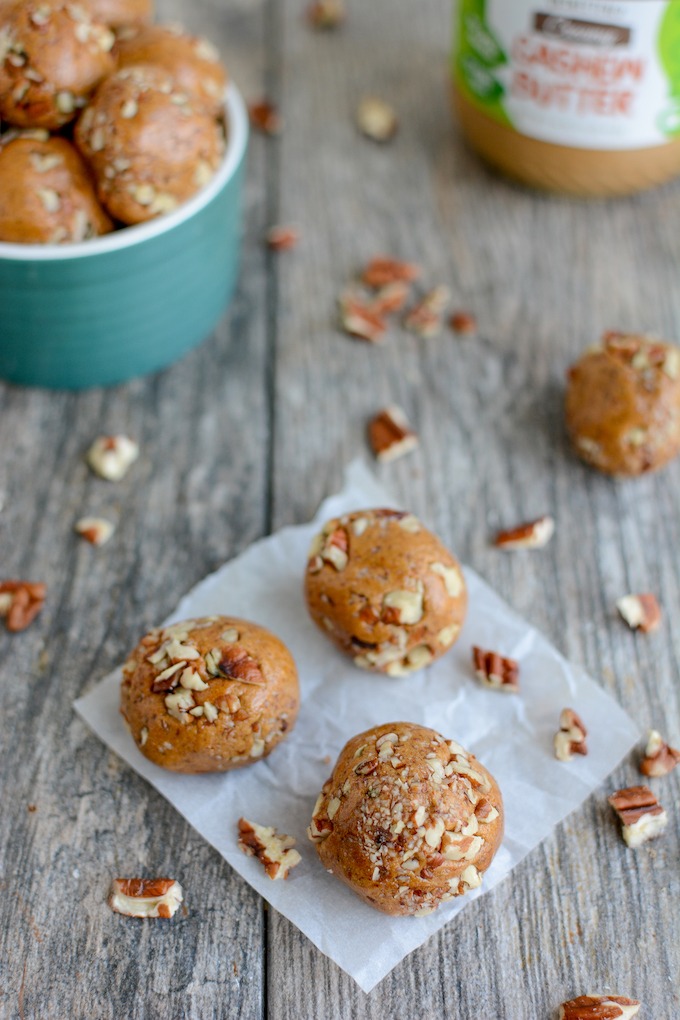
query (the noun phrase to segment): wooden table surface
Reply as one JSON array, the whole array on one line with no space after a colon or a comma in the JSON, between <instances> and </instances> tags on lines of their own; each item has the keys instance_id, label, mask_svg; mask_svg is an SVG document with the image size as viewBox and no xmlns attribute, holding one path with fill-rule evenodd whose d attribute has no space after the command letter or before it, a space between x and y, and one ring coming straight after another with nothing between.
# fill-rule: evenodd
<instances>
[{"instance_id":1,"label":"wooden table surface","mask_svg":"<svg viewBox=\"0 0 680 1020\"><path fill-rule=\"evenodd\" d=\"M624 202L585 204L530 194L490 176L461 144L450 116L446 83L451 11L446 0L354 0L343 32L316 35L303 23L300 0L163 0L161 16L179 18L219 43L237 83L249 100L266 92L281 105L286 125L280 139L251 139L241 283L233 307L212 338L174 368L114 389L74 394L0 386L1 573L48 583L47 607L27 632L0 635L2 754L0 1014L1 1018L324 1020L410 1018L478 1020L529 1020L553 1017L561 1000L596 989L640 998L646 1020L679 1017L680 786L678 772L655 785L672 818L664 838L633 853L624 846L605 801L614 788L640 782L634 755L495 890L460 915L366 995L289 923L266 905L155 791L103 747L74 713L71 703L121 661L145 630L162 619L191 585L271 529L308 520L322 498L340 486L344 464L365 448L365 420L384 403L400 402L421 434L421 450L377 472L396 494L568 657L585 666L645 730L654 725L676 746L680 743L680 463L643 480L615 483L576 462L565 440L561 410L565 367L607 327L649 331L680 339L680 184ZM351 340L336 331L334 298L362 261L380 251L421 262L427 282L449 284L456 304L479 315L480 339L417 339L396 328L382 350ZM105 902L112 876L175 875L186 888L187 913L168 924L129 922L111 913ZM142 455L125 480L112 485L91 475L82 457L95 435L125 431L141 443ZM504 555L488 544L493 529L549 512L557 518L556 538L540 553ZM393 143L382 148L359 135L352 121L356 102L369 91L393 101L402 125ZM615 615L615 598L635 590L656 592L665 610L663 628L652 636L632 634ZM74 536L73 522L83 514L104 514L118 523L114 539L98 551ZM274 257L262 244L262 232L274 222L295 222L303 235L298 250Z\"/></svg>"}]
</instances>

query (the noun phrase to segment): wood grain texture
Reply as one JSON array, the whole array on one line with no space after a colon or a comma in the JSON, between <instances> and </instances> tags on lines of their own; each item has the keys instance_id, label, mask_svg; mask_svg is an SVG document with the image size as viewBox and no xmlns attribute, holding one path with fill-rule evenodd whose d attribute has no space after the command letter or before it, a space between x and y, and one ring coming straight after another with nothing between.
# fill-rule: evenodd
<instances>
[{"instance_id":1,"label":"wood grain texture","mask_svg":"<svg viewBox=\"0 0 680 1020\"><path fill-rule=\"evenodd\" d=\"M72 701L120 661L145 628L161 619L194 582L272 527L307 521L321 498L339 487L344 464L364 448L366 419L389 400L402 403L422 437L421 450L379 471L386 483L564 653L587 668L640 722L680 745L680 464L637 482L614 483L581 466L568 451L560 416L564 369L606 327L652 330L680 340L680 186L624 202L583 205L523 192L490 176L458 140L449 113L446 80L450 12L447 0L354 2L343 31L316 35L303 23L301 0L163 0L161 12L216 40L247 98L269 93L282 104L286 127L280 141L252 138L242 281L232 312L209 342L167 372L111 390L74 395L0 387L1 574L48 582L48 604L36 623L20 636L0 632L0 693L3 705L1 775L5 793L0 839L3 920L0 931L0 1018L289 1020L379 1020L415 1016L436 1020L511 1020L552 1017L560 1000L595 989L634 995L646 1004L640 1017L679 1018L680 776L651 782L672 817L664 838L634 853L623 845L605 798L612 789L639 781L634 756L491 894L478 901L365 995L282 917L269 909L157 794L104 749L72 712ZM479 340L419 340L396 328L381 351L346 338L335 329L336 294L364 260L380 250L423 263L426 283L448 283L456 306L473 309L481 324ZM187 910L168 924L146 924L112 915L105 903L111 877L168 874L185 884ZM96 434L121 430L140 440L143 455L124 481L113 486L91 476L82 456ZM552 544L539 554L504 554L488 545L496 527L552 511L559 526ZM368 91L394 102L402 125L393 143L382 148L359 136L352 121L356 102ZM665 609L663 628L652 636L630 634L614 612L615 598L635 589L656 591ZM95 551L72 534L73 522L86 512L107 515L119 525L111 544ZM297 223L303 235L299 249L276 258L262 251L262 231L274 221Z\"/></svg>"}]
</instances>

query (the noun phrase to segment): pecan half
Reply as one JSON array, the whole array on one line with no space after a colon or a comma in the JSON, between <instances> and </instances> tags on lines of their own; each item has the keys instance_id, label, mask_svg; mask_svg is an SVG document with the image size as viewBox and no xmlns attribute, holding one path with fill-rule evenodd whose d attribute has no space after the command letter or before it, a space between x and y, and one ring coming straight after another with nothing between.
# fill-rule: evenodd
<instances>
[{"instance_id":1,"label":"pecan half","mask_svg":"<svg viewBox=\"0 0 680 1020\"><path fill-rule=\"evenodd\" d=\"M555 754L558 760L565 761L571 760L575 754L587 755L588 751L585 741L587 731L579 716L572 709L564 708L560 715L560 729L556 734L554 740Z\"/></svg>"},{"instance_id":2,"label":"pecan half","mask_svg":"<svg viewBox=\"0 0 680 1020\"><path fill-rule=\"evenodd\" d=\"M350 335L374 344L379 344L383 341L386 330L386 326L381 314L376 311L372 305L363 300L350 290L344 290L338 300L340 315L340 323L343 330Z\"/></svg>"},{"instance_id":3,"label":"pecan half","mask_svg":"<svg viewBox=\"0 0 680 1020\"><path fill-rule=\"evenodd\" d=\"M344 0L316 0L307 7L306 14L307 20L312 27L318 30L331 30L337 28L345 20L346 14L346 10Z\"/></svg>"},{"instance_id":4,"label":"pecan half","mask_svg":"<svg viewBox=\"0 0 680 1020\"><path fill-rule=\"evenodd\" d=\"M625 997L608 995L585 995L559 1005L559 1020L628 1020L636 1015L639 1009L640 1003L636 1000Z\"/></svg>"},{"instance_id":5,"label":"pecan half","mask_svg":"<svg viewBox=\"0 0 680 1020\"><path fill-rule=\"evenodd\" d=\"M375 141L382 142L389 141L397 131L398 123L396 112L392 106L384 100L376 96L365 96L360 100L356 113L356 122L361 132Z\"/></svg>"},{"instance_id":6,"label":"pecan half","mask_svg":"<svg viewBox=\"0 0 680 1020\"><path fill-rule=\"evenodd\" d=\"M458 310L453 312L450 318L449 323L452 330L459 335L464 336L472 336L476 334L478 330L477 320L473 314L467 311Z\"/></svg>"},{"instance_id":7,"label":"pecan half","mask_svg":"<svg viewBox=\"0 0 680 1020\"><path fill-rule=\"evenodd\" d=\"M264 866L266 874L273 880L283 879L287 878L289 871L300 863L301 857L298 851L292 849L296 843L295 838L282 834L278 835L276 829L272 827L265 827L241 817L238 822L239 830L239 838L238 845L247 856L256 856Z\"/></svg>"},{"instance_id":8,"label":"pecan half","mask_svg":"<svg viewBox=\"0 0 680 1020\"><path fill-rule=\"evenodd\" d=\"M629 594L617 600L616 606L621 616L631 629L639 629L644 632L650 632L655 630L660 626L662 615L660 607L656 598L653 594L647 593L645 594Z\"/></svg>"},{"instance_id":9,"label":"pecan half","mask_svg":"<svg viewBox=\"0 0 680 1020\"><path fill-rule=\"evenodd\" d=\"M118 481L122 479L139 456L139 446L135 441L124 435L117 435L113 436L103 436L96 439L88 451L86 459L91 469L101 477L110 481Z\"/></svg>"},{"instance_id":10,"label":"pecan half","mask_svg":"<svg viewBox=\"0 0 680 1020\"><path fill-rule=\"evenodd\" d=\"M505 550L528 549L539 549L544 547L553 536L555 528L555 520L550 516L546 515L531 522L525 523L514 528L501 531L496 535L494 543L497 547Z\"/></svg>"},{"instance_id":11,"label":"pecan half","mask_svg":"<svg viewBox=\"0 0 680 1020\"><path fill-rule=\"evenodd\" d=\"M157 918L171 918L183 900L183 892L179 883L170 879L116 879L113 883L109 904L114 911L127 916Z\"/></svg>"},{"instance_id":12,"label":"pecan half","mask_svg":"<svg viewBox=\"0 0 680 1020\"><path fill-rule=\"evenodd\" d=\"M629 847L636 848L645 842L662 834L668 822L667 813L658 802L654 794L645 785L619 790L607 799L618 815L622 823L622 836Z\"/></svg>"},{"instance_id":13,"label":"pecan half","mask_svg":"<svg viewBox=\"0 0 680 1020\"><path fill-rule=\"evenodd\" d=\"M265 681L260 667L255 660L242 647L230 647L223 650L220 659L216 664L226 677L248 684L261 687L265 686Z\"/></svg>"},{"instance_id":14,"label":"pecan half","mask_svg":"<svg viewBox=\"0 0 680 1020\"><path fill-rule=\"evenodd\" d=\"M270 228L266 235L266 242L269 248L276 251L289 250L293 248L298 244L300 236L298 230L292 226L277 225Z\"/></svg>"},{"instance_id":15,"label":"pecan half","mask_svg":"<svg viewBox=\"0 0 680 1020\"><path fill-rule=\"evenodd\" d=\"M663 777L672 771L680 761L680 752L668 746L661 737L658 731L652 730L649 735L644 757L640 764L640 769L643 774L650 777Z\"/></svg>"},{"instance_id":16,"label":"pecan half","mask_svg":"<svg viewBox=\"0 0 680 1020\"><path fill-rule=\"evenodd\" d=\"M5 616L7 629L13 632L18 632L28 627L42 609L44 604L46 589L46 584L14 580L0 581L0 616Z\"/></svg>"},{"instance_id":17,"label":"pecan half","mask_svg":"<svg viewBox=\"0 0 680 1020\"><path fill-rule=\"evenodd\" d=\"M271 136L279 134L282 130L283 122L280 114L275 106L265 99L248 104L248 111L251 126L256 130L264 134Z\"/></svg>"},{"instance_id":18,"label":"pecan half","mask_svg":"<svg viewBox=\"0 0 680 1020\"><path fill-rule=\"evenodd\" d=\"M422 271L418 265L392 258L388 256L377 256L370 260L364 269L361 277L366 286L377 289L385 287L396 282L411 283L420 277Z\"/></svg>"},{"instance_id":19,"label":"pecan half","mask_svg":"<svg viewBox=\"0 0 680 1020\"><path fill-rule=\"evenodd\" d=\"M477 678L485 685L494 689L516 694L519 690L518 680L519 665L516 661L502 656L498 652L484 650L473 645L473 660Z\"/></svg>"},{"instance_id":20,"label":"pecan half","mask_svg":"<svg viewBox=\"0 0 680 1020\"><path fill-rule=\"evenodd\" d=\"M378 413L370 422L368 428L370 444L377 459L383 462L389 462L412 451L420 444L417 434L413 431L403 410L395 405L391 405Z\"/></svg>"},{"instance_id":21,"label":"pecan half","mask_svg":"<svg viewBox=\"0 0 680 1020\"><path fill-rule=\"evenodd\" d=\"M431 338L438 335L441 331L443 326L443 314L450 299L450 290L444 285L439 285L428 292L423 299L410 310L404 320L404 327L408 330L423 338Z\"/></svg>"}]
</instances>

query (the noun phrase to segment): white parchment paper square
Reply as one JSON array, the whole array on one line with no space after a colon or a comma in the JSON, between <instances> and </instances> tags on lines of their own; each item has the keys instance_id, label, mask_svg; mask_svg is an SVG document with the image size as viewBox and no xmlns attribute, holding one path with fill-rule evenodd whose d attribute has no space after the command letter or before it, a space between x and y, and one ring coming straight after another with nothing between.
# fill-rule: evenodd
<instances>
[{"instance_id":1,"label":"white parchment paper square","mask_svg":"<svg viewBox=\"0 0 680 1020\"><path fill-rule=\"evenodd\" d=\"M402 959L479 896L490 890L609 774L640 736L637 729L617 703L579 668L570 664L471 570L464 569L469 591L469 616L452 652L411 678L395 679L364 673L334 648L309 619L302 596L302 578L310 539L324 520L356 509L396 504L359 460L348 467L342 492L326 500L311 525L286 528L256 543L201 582L183 598L167 623L208 614L238 615L266 625L288 645L297 663L303 700L297 724L289 739L267 760L233 773L194 776L169 773L144 758L125 730L119 710L120 669L111 674L74 705L98 736L161 792L255 889L368 992ZM422 918L389 918L369 908L324 869L306 835L314 803L335 759L347 739L373 725L400 720L428 725L463 744L497 777L507 811L505 840L480 888ZM304 859L285 882L268 880L258 860L244 856L237 848L237 819L242 815L295 836ZM520 696L485 690L473 677L470 648L475 643L520 660ZM563 764L554 759L553 739L562 707L573 707L595 735L588 755Z\"/></svg>"}]
</instances>

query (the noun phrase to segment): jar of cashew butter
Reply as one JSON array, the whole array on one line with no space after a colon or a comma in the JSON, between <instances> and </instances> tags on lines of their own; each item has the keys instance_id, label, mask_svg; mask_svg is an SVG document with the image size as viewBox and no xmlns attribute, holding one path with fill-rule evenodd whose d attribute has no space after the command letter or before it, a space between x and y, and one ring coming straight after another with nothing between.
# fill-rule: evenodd
<instances>
[{"instance_id":1,"label":"jar of cashew butter","mask_svg":"<svg viewBox=\"0 0 680 1020\"><path fill-rule=\"evenodd\" d=\"M453 69L454 99L463 133L474 149L492 166L515 179L539 188L586 197L626 195L661 184L680 174L680 0L456 0Z\"/></svg>"}]
</instances>

